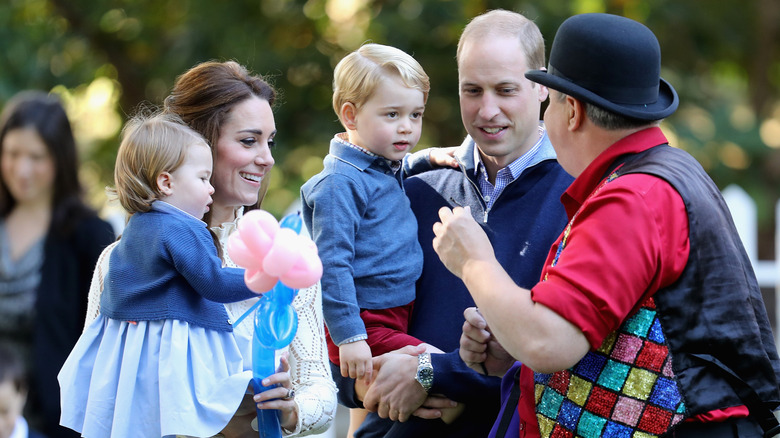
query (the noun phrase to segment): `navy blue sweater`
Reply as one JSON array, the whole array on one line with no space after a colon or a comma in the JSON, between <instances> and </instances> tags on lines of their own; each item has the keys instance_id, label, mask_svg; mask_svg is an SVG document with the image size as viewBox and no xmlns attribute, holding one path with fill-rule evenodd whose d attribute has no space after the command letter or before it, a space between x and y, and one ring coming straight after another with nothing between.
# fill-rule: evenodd
<instances>
[{"instance_id":1,"label":"navy blue sweater","mask_svg":"<svg viewBox=\"0 0 780 438\"><path fill-rule=\"evenodd\" d=\"M364 430L389 429L385 436L413 437L417 436L486 437L498 415L500 402L499 378L482 376L468 368L459 357L458 349L465 308L476 305L463 282L446 269L432 247L433 234L432 227L438 220L438 210L444 206L469 205L475 219L482 225L494 248L497 259L519 286L529 288L538 282L548 251L566 224L567 218L559 198L573 180L554 159L548 159L528 168L502 191L488 212L475 177L474 143L467 140L455 154L461 165L459 169L444 168L422 173L405 181L406 192L418 222L418 235L424 255L423 272L417 284L416 300L408 333L449 353L431 355L435 374L431 393L441 393L452 399L466 404L466 410L453 424L447 425L440 421L422 420L415 417L404 423L392 423L373 414L368 415ZM353 387L339 382L342 403L354 392Z\"/></svg>"},{"instance_id":2,"label":"navy blue sweater","mask_svg":"<svg viewBox=\"0 0 780 438\"><path fill-rule=\"evenodd\" d=\"M324 169L305 183L301 189L303 219L317 245L324 269L321 281L324 318L333 341L338 345L367 332L360 316L361 309L384 309L406 305L415 299L415 280L420 276L422 255L417 238L416 223L403 188L402 172L393 172L384 158L371 156L337 139L332 139L328 156L324 160Z\"/></svg>"},{"instance_id":3,"label":"navy blue sweater","mask_svg":"<svg viewBox=\"0 0 780 438\"><path fill-rule=\"evenodd\" d=\"M244 270L237 268L223 268L211 235L202 221L166 203L158 201L152 204L152 211L132 215L119 242L110 255L109 271L106 277L104 292L101 296L101 313L112 319L130 321L176 319L217 331L233 331L227 313L222 303L239 301L258 296L247 288L244 281Z\"/></svg>"}]
</instances>

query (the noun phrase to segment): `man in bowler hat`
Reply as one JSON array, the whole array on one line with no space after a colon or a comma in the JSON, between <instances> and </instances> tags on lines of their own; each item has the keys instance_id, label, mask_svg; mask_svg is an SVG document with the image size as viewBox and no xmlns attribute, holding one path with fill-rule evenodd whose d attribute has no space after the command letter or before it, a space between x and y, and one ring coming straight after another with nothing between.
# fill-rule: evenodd
<instances>
[{"instance_id":1,"label":"man in bowler hat","mask_svg":"<svg viewBox=\"0 0 780 438\"><path fill-rule=\"evenodd\" d=\"M780 362L756 278L720 192L699 164L690 155L669 145L658 124L677 109L679 99L673 87L660 76L660 48L654 33L636 21L610 14L582 14L567 19L560 27L553 42L548 69L527 71L527 78L550 89L550 103L543 117L561 166L576 179L561 198L570 221L551 248L538 283L529 290L517 286L496 261L491 246L466 209L440 209L440 222L434 225L434 247L446 267L465 282L478 307L466 310L459 355L475 370L503 376L515 360L523 362L508 409L519 411L520 424L505 436L637 436L772 436L780 431L773 413L780 403Z\"/></svg>"}]
</instances>

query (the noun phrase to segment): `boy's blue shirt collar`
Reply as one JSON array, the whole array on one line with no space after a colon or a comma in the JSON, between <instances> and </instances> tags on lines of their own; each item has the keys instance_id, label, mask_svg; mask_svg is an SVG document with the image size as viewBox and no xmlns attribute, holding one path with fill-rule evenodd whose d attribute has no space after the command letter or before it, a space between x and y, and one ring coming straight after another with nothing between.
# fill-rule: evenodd
<instances>
[{"instance_id":1,"label":"boy's blue shirt collar","mask_svg":"<svg viewBox=\"0 0 780 438\"><path fill-rule=\"evenodd\" d=\"M373 157L354 148L342 142L345 141L334 137L331 141L329 150L329 154L340 160L345 162L353 166L361 171L364 171L368 168L375 162L386 162L385 158L379 156Z\"/></svg>"}]
</instances>

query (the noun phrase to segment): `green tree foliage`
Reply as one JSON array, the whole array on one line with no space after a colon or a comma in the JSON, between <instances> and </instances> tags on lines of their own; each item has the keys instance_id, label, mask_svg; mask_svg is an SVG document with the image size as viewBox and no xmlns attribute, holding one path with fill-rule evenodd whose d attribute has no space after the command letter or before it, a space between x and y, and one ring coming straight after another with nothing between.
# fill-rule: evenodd
<instances>
[{"instance_id":1,"label":"green tree foliage","mask_svg":"<svg viewBox=\"0 0 780 438\"><path fill-rule=\"evenodd\" d=\"M332 69L340 58L366 41L394 45L416 56L431 77L432 88L420 147L459 144L464 134L458 109L455 49L460 32L471 17L489 9L503 8L522 12L537 22L549 44L562 20L575 13L606 12L628 16L648 25L658 35L663 55L664 77L674 84L682 100L681 110L663 124L676 145L693 153L721 187L737 182L759 200L763 229L772 232L773 210L780 189L780 3L775 0L726 0L715 2L699 0L556 0L532 1L458 0L9 0L0 4L0 105L19 90L33 88L56 91L65 97L78 132L89 185L98 194L111 179L120 123L142 102L160 104L177 76L200 61L234 59L270 79L282 94L275 111L279 133L272 187L266 207L278 215L297 197L300 184L319 170L330 137L341 129L330 104Z\"/></svg>"}]
</instances>

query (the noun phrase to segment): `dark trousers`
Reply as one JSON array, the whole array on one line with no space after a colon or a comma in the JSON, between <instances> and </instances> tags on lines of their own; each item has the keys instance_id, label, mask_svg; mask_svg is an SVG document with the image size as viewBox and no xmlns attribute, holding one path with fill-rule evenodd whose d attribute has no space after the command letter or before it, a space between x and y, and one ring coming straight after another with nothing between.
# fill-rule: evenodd
<instances>
[{"instance_id":1,"label":"dark trousers","mask_svg":"<svg viewBox=\"0 0 780 438\"><path fill-rule=\"evenodd\" d=\"M690 422L681 424L668 434L663 437L672 438L729 438L733 437L748 438L759 438L763 436L763 432L757 422L749 418L740 418L723 422L704 423Z\"/></svg>"}]
</instances>

